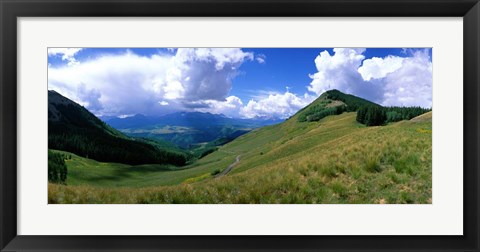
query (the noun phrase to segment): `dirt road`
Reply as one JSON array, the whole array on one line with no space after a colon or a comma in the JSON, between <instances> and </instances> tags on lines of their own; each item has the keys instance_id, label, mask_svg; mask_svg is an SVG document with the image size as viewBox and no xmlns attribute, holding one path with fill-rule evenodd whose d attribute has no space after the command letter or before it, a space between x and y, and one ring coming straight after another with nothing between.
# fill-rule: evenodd
<instances>
[{"instance_id":1,"label":"dirt road","mask_svg":"<svg viewBox=\"0 0 480 252\"><path fill-rule=\"evenodd\" d=\"M235 162L231 164L224 170L215 177L218 177L216 178L221 177L227 174L232 170L234 166L240 162L240 156L239 154L236 158Z\"/></svg>"}]
</instances>

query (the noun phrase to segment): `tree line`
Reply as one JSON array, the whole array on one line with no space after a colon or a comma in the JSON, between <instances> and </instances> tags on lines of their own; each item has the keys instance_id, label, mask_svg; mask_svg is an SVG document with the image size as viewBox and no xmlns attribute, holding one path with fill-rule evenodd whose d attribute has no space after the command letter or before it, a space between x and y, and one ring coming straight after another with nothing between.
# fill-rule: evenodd
<instances>
[{"instance_id":1,"label":"tree line","mask_svg":"<svg viewBox=\"0 0 480 252\"><path fill-rule=\"evenodd\" d=\"M163 164L184 165L187 161L185 155L160 149L144 142L120 138L105 134L96 130L76 129L67 129L59 125L49 127L49 149L55 149L62 150L74 153L80 156L104 162L115 162L133 165L144 164ZM64 128L64 130L58 130L58 128Z\"/></svg>"},{"instance_id":2,"label":"tree line","mask_svg":"<svg viewBox=\"0 0 480 252\"><path fill-rule=\"evenodd\" d=\"M391 122L395 122L403 120L408 120L432 110L419 107L401 107L397 106L389 107L385 107L361 98L351 95L345 94L337 90L330 90L321 95L315 104L312 104L298 111L298 121L303 122L307 121L309 122L318 121L327 116L332 115L338 115L344 112L357 112L356 120L359 122L368 126L373 126L384 125ZM335 101L340 101L344 104L333 106L331 103Z\"/></svg>"},{"instance_id":3,"label":"tree line","mask_svg":"<svg viewBox=\"0 0 480 252\"><path fill-rule=\"evenodd\" d=\"M395 122L403 120L409 120L415 117L430 111L432 110L419 107L392 107L370 106L363 106L358 109L357 114L356 120L361 123L367 126L375 126L384 125L391 122Z\"/></svg>"}]
</instances>

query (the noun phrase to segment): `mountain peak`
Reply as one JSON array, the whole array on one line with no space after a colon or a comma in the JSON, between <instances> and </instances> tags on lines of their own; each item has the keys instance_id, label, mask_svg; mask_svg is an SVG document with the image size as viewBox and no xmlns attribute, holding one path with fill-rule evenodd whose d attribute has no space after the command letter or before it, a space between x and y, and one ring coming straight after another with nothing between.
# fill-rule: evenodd
<instances>
[{"instance_id":1,"label":"mountain peak","mask_svg":"<svg viewBox=\"0 0 480 252\"><path fill-rule=\"evenodd\" d=\"M341 96L346 96L351 94L347 94L340 91L336 89L333 89L331 90L326 91L319 96L319 98L324 98L322 99L328 98L334 96L332 97Z\"/></svg>"},{"instance_id":2,"label":"mountain peak","mask_svg":"<svg viewBox=\"0 0 480 252\"><path fill-rule=\"evenodd\" d=\"M351 112L356 111L361 107L366 106L380 106L380 105L359 97L353 95L347 94L335 89L325 92L309 105L297 112L297 114L295 115L300 122L307 121L317 121L329 115L340 114L345 111Z\"/></svg>"}]
</instances>

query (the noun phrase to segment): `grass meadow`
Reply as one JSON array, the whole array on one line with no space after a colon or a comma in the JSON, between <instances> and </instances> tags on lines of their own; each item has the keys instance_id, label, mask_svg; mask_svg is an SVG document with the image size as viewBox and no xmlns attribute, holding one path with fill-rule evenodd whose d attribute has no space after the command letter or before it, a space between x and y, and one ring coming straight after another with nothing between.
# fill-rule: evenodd
<instances>
[{"instance_id":1,"label":"grass meadow","mask_svg":"<svg viewBox=\"0 0 480 252\"><path fill-rule=\"evenodd\" d=\"M385 126L367 127L355 121L356 113L352 112L334 116L329 116L317 122L299 122L295 116L284 123L260 128L238 138L192 164L179 168L166 165L146 165L134 166L119 164L98 162L71 154L72 158L66 161L68 169L67 185L48 184L48 202L62 204L129 203L133 204L152 203L222 203L227 204L272 203L320 203L324 204L351 203L432 203L432 131L431 112L411 120L392 123ZM240 155L240 162L225 176L217 177L213 175L228 167Z\"/></svg>"}]
</instances>

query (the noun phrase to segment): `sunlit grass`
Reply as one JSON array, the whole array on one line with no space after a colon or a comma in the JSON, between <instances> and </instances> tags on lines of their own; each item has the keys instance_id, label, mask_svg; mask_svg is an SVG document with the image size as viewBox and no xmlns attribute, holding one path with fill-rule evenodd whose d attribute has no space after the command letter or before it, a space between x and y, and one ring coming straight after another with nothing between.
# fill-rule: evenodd
<instances>
[{"instance_id":1,"label":"sunlit grass","mask_svg":"<svg viewBox=\"0 0 480 252\"><path fill-rule=\"evenodd\" d=\"M260 203L431 203L432 181L432 158L431 111L429 116L424 116L418 120L400 122L380 127L365 127L355 121L355 113L347 113L337 116L329 116L317 122L298 123L295 117L283 124L264 127L240 137L183 170L175 171L168 167L161 171L136 171L135 175L126 175L120 182L90 183L78 174L70 178L67 186L53 184L49 184L49 203ZM218 169L222 170L232 163L237 155L242 155L241 160L228 175L215 179L212 174ZM93 173L81 176L94 176L94 167L88 168L77 166L78 172ZM126 169L120 165L115 170Z\"/></svg>"}]
</instances>

